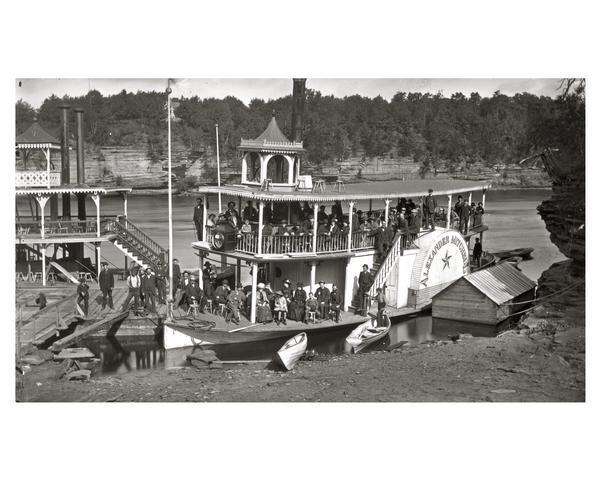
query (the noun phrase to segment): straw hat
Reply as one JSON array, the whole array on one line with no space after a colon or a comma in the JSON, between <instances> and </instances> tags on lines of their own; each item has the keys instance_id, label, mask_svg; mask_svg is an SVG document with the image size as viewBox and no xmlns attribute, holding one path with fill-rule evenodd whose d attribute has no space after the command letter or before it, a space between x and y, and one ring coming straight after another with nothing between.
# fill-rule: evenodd
<instances>
[{"instance_id":1,"label":"straw hat","mask_svg":"<svg viewBox=\"0 0 600 480\"><path fill-rule=\"evenodd\" d=\"M259 289L263 289L265 288L265 284L261 282L262 283L258 283L257 288Z\"/></svg>"}]
</instances>

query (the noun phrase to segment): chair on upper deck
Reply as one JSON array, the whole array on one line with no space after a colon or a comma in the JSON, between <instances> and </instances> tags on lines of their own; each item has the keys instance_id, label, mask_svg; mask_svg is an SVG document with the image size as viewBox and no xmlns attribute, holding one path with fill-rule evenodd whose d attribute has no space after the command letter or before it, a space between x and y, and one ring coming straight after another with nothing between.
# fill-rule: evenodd
<instances>
[{"instance_id":1,"label":"chair on upper deck","mask_svg":"<svg viewBox=\"0 0 600 480\"><path fill-rule=\"evenodd\" d=\"M313 185L312 192L325 192L325 181L321 179L317 180L316 179Z\"/></svg>"}]
</instances>

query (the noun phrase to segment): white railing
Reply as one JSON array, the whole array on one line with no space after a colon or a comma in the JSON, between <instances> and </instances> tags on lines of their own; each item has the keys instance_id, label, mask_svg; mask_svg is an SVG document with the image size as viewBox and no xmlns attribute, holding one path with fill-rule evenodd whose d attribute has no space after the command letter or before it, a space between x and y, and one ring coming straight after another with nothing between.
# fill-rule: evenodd
<instances>
[{"instance_id":1,"label":"white railing","mask_svg":"<svg viewBox=\"0 0 600 480\"><path fill-rule=\"evenodd\" d=\"M61 174L57 171L51 171L48 178L48 172L44 170L24 170L24 171L15 171L15 185L17 188L30 187L45 187L60 186L61 182Z\"/></svg>"},{"instance_id":2,"label":"white railing","mask_svg":"<svg viewBox=\"0 0 600 480\"><path fill-rule=\"evenodd\" d=\"M386 282L388 274L391 270L397 258L402 255L403 245L406 245L406 235L398 235L395 241L376 274L371 286L369 293L370 296L376 296L376 289L383 286Z\"/></svg>"}]
</instances>

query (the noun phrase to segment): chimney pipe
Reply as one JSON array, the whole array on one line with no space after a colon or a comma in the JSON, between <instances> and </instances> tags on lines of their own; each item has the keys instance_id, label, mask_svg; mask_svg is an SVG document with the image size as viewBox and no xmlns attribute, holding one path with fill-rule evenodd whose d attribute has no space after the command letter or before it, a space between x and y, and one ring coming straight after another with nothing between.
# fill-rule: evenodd
<instances>
[{"instance_id":1,"label":"chimney pipe","mask_svg":"<svg viewBox=\"0 0 600 480\"><path fill-rule=\"evenodd\" d=\"M84 143L83 120L83 114L84 110L81 108L75 108L74 110L76 114L77 145L77 183L81 185L85 183L85 174L84 151Z\"/></svg>"},{"instance_id":2,"label":"chimney pipe","mask_svg":"<svg viewBox=\"0 0 600 480\"><path fill-rule=\"evenodd\" d=\"M62 105L59 107L61 110L61 185L66 186L70 184L70 172L69 149L69 116L68 116L70 107L67 105ZM63 193L62 198L62 215L64 220L70 220L71 216L70 194L66 193Z\"/></svg>"},{"instance_id":3,"label":"chimney pipe","mask_svg":"<svg viewBox=\"0 0 600 480\"><path fill-rule=\"evenodd\" d=\"M302 140L303 121L304 114L305 94L305 87L306 79L293 79L293 94L292 117L292 141L299 142Z\"/></svg>"}]
</instances>

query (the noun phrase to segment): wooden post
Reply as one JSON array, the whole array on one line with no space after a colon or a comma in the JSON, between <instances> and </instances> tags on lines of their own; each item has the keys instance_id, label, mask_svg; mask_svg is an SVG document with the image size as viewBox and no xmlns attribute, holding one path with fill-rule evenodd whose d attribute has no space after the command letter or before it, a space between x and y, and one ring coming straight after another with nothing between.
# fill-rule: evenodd
<instances>
[{"instance_id":1,"label":"wooden post","mask_svg":"<svg viewBox=\"0 0 600 480\"><path fill-rule=\"evenodd\" d=\"M353 293L353 280L351 277L351 268L350 270L351 256L346 259L345 277L344 294L344 306L343 310L347 312L352 301Z\"/></svg>"},{"instance_id":2,"label":"wooden post","mask_svg":"<svg viewBox=\"0 0 600 480\"><path fill-rule=\"evenodd\" d=\"M125 220L127 220L128 212L128 201L127 192L123 191L125 192L121 192L121 196L123 201L123 216ZM128 259L127 255L124 255L124 262L125 272L129 271L128 270Z\"/></svg>"},{"instance_id":3,"label":"wooden post","mask_svg":"<svg viewBox=\"0 0 600 480\"><path fill-rule=\"evenodd\" d=\"M241 260L239 259L237 259L236 278L236 290L238 284L241 284Z\"/></svg>"},{"instance_id":4,"label":"wooden post","mask_svg":"<svg viewBox=\"0 0 600 480\"><path fill-rule=\"evenodd\" d=\"M41 247L42 267L42 285L46 287L46 244L42 244Z\"/></svg>"},{"instance_id":5,"label":"wooden post","mask_svg":"<svg viewBox=\"0 0 600 480\"><path fill-rule=\"evenodd\" d=\"M485 198L486 192L485 188L482 192L482 206L485 210Z\"/></svg>"},{"instance_id":6,"label":"wooden post","mask_svg":"<svg viewBox=\"0 0 600 480\"><path fill-rule=\"evenodd\" d=\"M448 201L447 220L447 224L446 228L450 230L451 220L452 200L452 194L449 194L448 197Z\"/></svg>"},{"instance_id":7,"label":"wooden post","mask_svg":"<svg viewBox=\"0 0 600 480\"><path fill-rule=\"evenodd\" d=\"M469 192L468 203L469 208L471 208L472 196L472 192ZM467 220L467 232L468 232L471 226L470 224L471 216L470 214ZM469 239L469 244L470 242L470 237Z\"/></svg>"},{"instance_id":8,"label":"wooden post","mask_svg":"<svg viewBox=\"0 0 600 480\"><path fill-rule=\"evenodd\" d=\"M199 254L198 259L199 263L198 270L199 268L198 275L198 285L201 290L203 290L204 285L203 284L203 256Z\"/></svg>"},{"instance_id":9,"label":"wooden post","mask_svg":"<svg viewBox=\"0 0 600 480\"><path fill-rule=\"evenodd\" d=\"M206 243L206 229L205 227L207 219L207 196L205 193L203 196L203 215L202 236L202 241Z\"/></svg>"},{"instance_id":10,"label":"wooden post","mask_svg":"<svg viewBox=\"0 0 600 480\"><path fill-rule=\"evenodd\" d=\"M348 225L349 223L348 244L348 252L350 253L352 250L352 244L353 222L353 214L354 204L356 204L353 201L349 202L349 220Z\"/></svg>"},{"instance_id":11,"label":"wooden post","mask_svg":"<svg viewBox=\"0 0 600 480\"><path fill-rule=\"evenodd\" d=\"M251 308L251 316L250 321L252 324L256 323L256 318L257 296L257 283L258 265L256 262L252 262L252 282L251 293L252 297Z\"/></svg>"},{"instance_id":12,"label":"wooden post","mask_svg":"<svg viewBox=\"0 0 600 480\"><path fill-rule=\"evenodd\" d=\"M96 193L92 195L92 199L94 202L96 206L97 213L96 217L97 221L97 237L100 237L100 197L99 193Z\"/></svg>"},{"instance_id":13,"label":"wooden post","mask_svg":"<svg viewBox=\"0 0 600 480\"><path fill-rule=\"evenodd\" d=\"M318 211L319 207L318 203L315 203L313 207L313 236L312 240L313 244L312 247L313 255L317 255L317 237L318 221L317 222L318 215ZM311 287L312 289L312 284Z\"/></svg>"},{"instance_id":14,"label":"wooden post","mask_svg":"<svg viewBox=\"0 0 600 480\"><path fill-rule=\"evenodd\" d=\"M316 261L312 261L311 263L310 280L310 288L313 293L315 292L316 278Z\"/></svg>"},{"instance_id":15,"label":"wooden post","mask_svg":"<svg viewBox=\"0 0 600 480\"><path fill-rule=\"evenodd\" d=\"M242 216L242 197L240 196L238 196L238 212L240 216L240 219Z\"/></svg>"},{"instance_id":16,"label":"wooden post","mask_svg":"<svg viewBox=\"0 0 600 480\"><path fill-rule=\"evenodd\" d=\"M98 283L101 269L101 242L96 242L96 270L97 275L96 280Z\"/></svg>"},{"instance_id":17,"label":"wooden post","mask_svg":"<svg viewBox=\"0 0 600 480\"><path fill-rule=\"evenodd\" d=\"M50 148L48 147L44 153L45 153L47 164L47 188L50 188L51 186L50 175Z\"/></svg>"},{"instance_id":18,"label":"wooden post","mask_svg":"<svg viewBox=\"0 0 600 480\"><path fill-rule=\"evenodd\" d=\"M36 197L37 203L39 203L41 212L41 238L44 239L45 237L45 205L50 197L38 195Z\"/></svg>"},{"instance_id":19,"label":"wooden post","mask_svg":"<svg viewBox=\"0 0 600 480\"><path fill-rule=\"evenodd\" d=\"M262 240L263 232L264 210L265 203L261 200L259 203L259 209L258 232L258 238L257 253L258 255L262 255Z\"/></svg>"}]
</instances>

